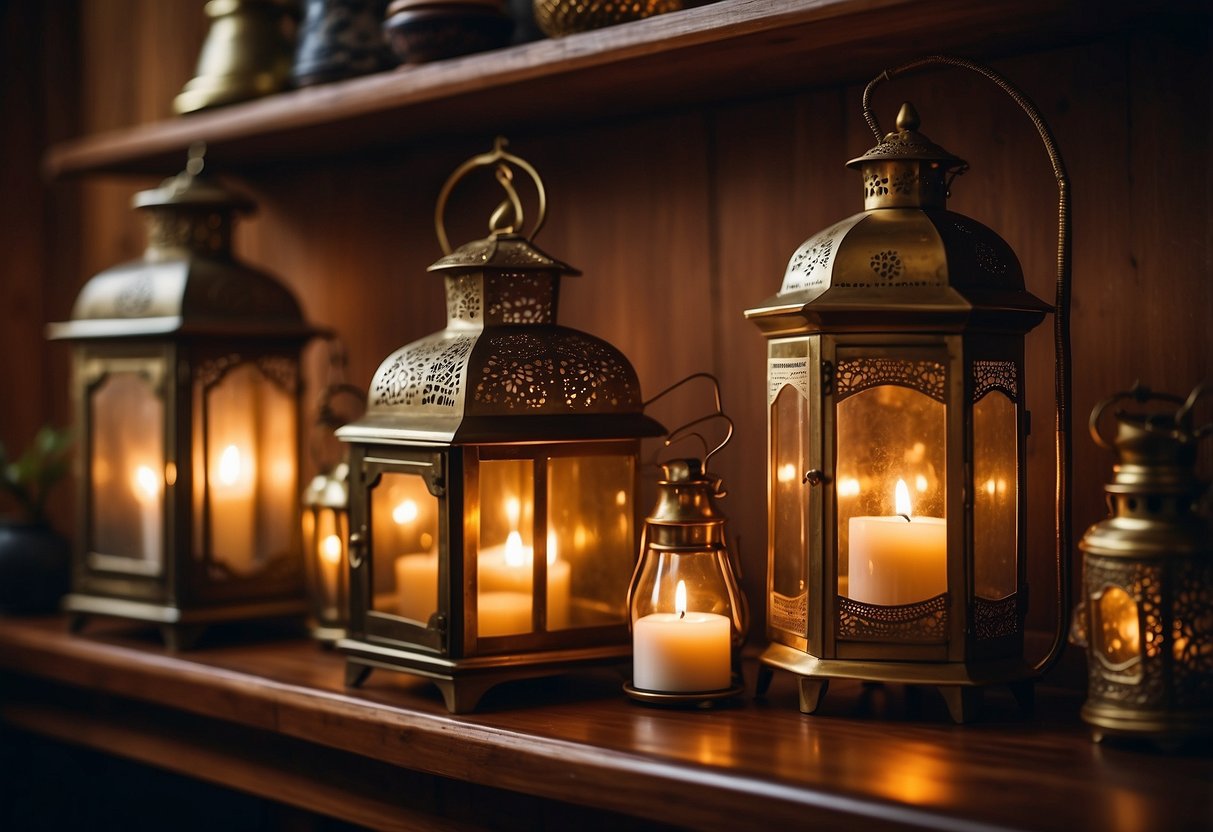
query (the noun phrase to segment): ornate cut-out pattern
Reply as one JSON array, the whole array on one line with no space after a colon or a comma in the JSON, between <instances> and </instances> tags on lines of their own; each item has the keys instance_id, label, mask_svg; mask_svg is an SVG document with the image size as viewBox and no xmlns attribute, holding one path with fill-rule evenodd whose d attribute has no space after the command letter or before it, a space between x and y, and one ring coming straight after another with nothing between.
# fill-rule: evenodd
<instances>
[{"instance_id":1,"label":"ornate cut-out pattern","mask_svg":"<svg viewBox=\"0 0 1213 832\"><path fill-rule=\"evenodd\" d=\"M830 238L826 238L809 247L800 249L794 254L789 266L789 270L798 272L807 276L816 268L824 268L828 263L834 240Z\"/></svg>"},{"instance_id":2,"label":"ornate cut-out pattern","mask_svg":"<svg viewBox=\"0 0 1213 832\"><path fill-rule=\"evenodd\" d=\"M144 315L151 307L153 299L152 281L150 275L144 271L128 277L125 284L118 293L114 301L115 313L117 317L136 317Z\"/></svg>"},{"instance_id":3,"label":"ornate cut-out pattern","mask_svg":"<svg viewBox=\"0 0 1213 832\"><path fill-rule=\"evenodd\" d=\"M870 260L870 267L877 275L888 280L900 278L904 270L901 259L895 250L886 250L874 254Z\"/></svg>"},{"instance_id":4,"label":"ornate cut-out pattern","mask_svg":"<svg viewBox=\"0 0 1213 832\"><path fill-rule=\"evenodd\" d=\"M945 643L947 639L948 610L947 606L948 594L944 593L926 601L900 606L884 606L870 605L842 596L837 596L839 615L839 638L848 640L910 642L917 643Z\"/></svg>"},{"instance_id":5,"label":"ornate cut-out pattern","mask_svg":"<svg viewBox=\"0 0 1213 832\"><path fill-rule=\"evenodd\" d=\"M507 273L489 277L487 318L491 323L510 324L526 324L549 323L553 318L554 275L548 274L513 274Z\"/></svg>"},{"instance_id":6,"label":"ornate cut-out pattern","mask_svg":"<svg viewBox=\"0 0 1213 832\"><path fill-rule=\"evenodd\" d=\"M990 640L1014 635L1019 632L1018 608L1017 596L1013 594L1000 600L990 600L979 597L974 599L973 614L975 635L978 640Z\"/></svg>"},{"instance_id":7,"label":"ornate cut-out pattern","mask_svg":"<svg viewBox=\"0 0 1213 832\"><path fill-rule=\"evenodd\" d=\"M1160 570L1137 563L1125 563L1110 559L1087 557L1084 562L1084 583L1088 599L1092 590L1101 590L1110 586L1122 587L1136 603L1141 613L1143 626L1141 630L1142 660L1139 673L1136 665L1131 676L1112 671L1099 661L1088 661L1089 692L1092 698L1103 698L1138 706L1160 706L1165 704L1165 684L1161 649L1163 633L1160 611L1162 600L1160 590ZM1089 632L1088 638L1098 638L1097 634Z\"/></svg>"},{"instance_id":8,"label":"ornate cut-out pattern","mask_svg":"<svg viewBox=\"0 0 1213 832\"><path fill-rule=\"evenodd\" d=\"M1174 681L1175 703L1176 707L1195 707L1213 700L1213 565L1190 561L1175 572L1173 586L1172 654L1174 661Z\"/></svg>"},{"instance_id":9,"label":"ornate cut-out pattern","mask_svg":"<svg viewBox=\"0 0 1213 832\"><path fill-rule=\"evenodd\" d=\"M482 297L480 279L474 275L447 276L446 289L447 314L449 320L476 321L480 318L482 309Z\"/></svg>"},{"instance_id":10,"label":"ornate cut-out pattern","mask_svg":"<svg viewBox=\"0 0 1213 832\"><path fill-rule=\"evenodd\" d=\"M488 354L474 391L475 401L512 410L534 410L554 405L561 411L613 410L621 406L638 405L640 400L634 376L617 351L603 342L586 334L565 330L559 339L542 338L526 332L494 333L488 344Z\"/></svg>"},{"instance_id":11,"label":"ornate cut-out pattern","mask_svg":"<svg viewBox=\"0 0 1213 832\"><path fill-rule=\"evenodd\" d=\"M807 592L794 597L785 596L772 591L770 599L770 619L772 626L787 631L803 635L807 632Z\"/></svg>"},{"instance_id":12,"label":"ornate cut-out pattern","mask_svg":"<svg viewBox=\"0 0 1213 832\"><path fill-rule=\"evenodd\" d=\"M986 272L995 275L1003 275L1007 273L1009 267L1005 259L990 245L983 241L977 241L975 249L977 264Z\"/></svg>"},{"instance_id":13,"label":"ornate cut-out pattern","mask_svg":"<svg viewBox=\"0 0 1213 832\"><path fill-rule=\"evenodd\" d=\"M871 173L865 179L865 196L868 197L888 195L889 191L889 177L881 175L880 173Z\"/></svg>"},{"instance_id":14,"label":"ornate cut-out pattern","mask_svg":"<svg viewBox=\"0 0 1213 832\"><path fill-rule=\"evenodd\" d=\"M878 385L895 384L920 391L941 402L945 401L946 368L941 362L926 360L911 361L896 359L868 358L862 359L838 361L835 376L838 398L841 399Z\"/></svg>"},{"instance_id":15,"label":"ornate cut-out pattern","mask_svg":"<svg viewBox=\"0 0 1213 832\"><path fill-rule=\"evenodd\" d=\"M293 394L298 389L298 364L291 359L283 356L261 356L253 359L254 366L272 383L287 393ZM226 373L249 360L237 353L231 353L226 355L205 360L199 363L195 371L195 379L204 389L208 389L218 383Z\"/></svg>"},{"instance_id":16,"label":"ornate cut-out pattern","mask_svg":"<svg viewBox=\"0 0 1213 832\"><path fill-rule=\"evenodd\" d=\"M975 360L972 365L973 381L973 402L978 401L992 390L1000 390L1014 401L1018 399L1017 370L1015 362L998 360Z\"/></svg>"},{"instance_id":17,"label":"ornate cut-out pattern","mask_svg":"<svg viewBox=\"0 0 1213 832\"><path fill-rule=\"evenodd\" d=\"M454 409L458 402L458 394L463 386L467 360L478 335L470 334L449 337L444 334L438 334L414 343L400 350L389 367L376 375L372 390L372 406L429 406Z\"/></svg>"},{"instance_id":18,"label":"ornate cut-out pattern","mask_svg":"<svg viewBox=\"0 0 1213 832\"><path fill-rule=\"evenodd\" d=\"M190 248L205 254L215 254L229 249L230 223L221 212L200 213L180 210L160 209L152 212L148 227L148 242L152 248Z\"/></svg>"},{"instance_id":19,"label":"ornate cut-out pattern","mask_svg":"<svg viewBox=\"0 0 1213 832\"><path fill-rule=\"evenodd\" d=\"M840 242L854 225L861 219L862 214L841 221L815 235L801 245L793 255L789 262L780 292L785 293L822 286L834 252Z\"/></svg>"},{"instance_id":20,"label":"ornate cut-out pattern","mask_svg":"<svg viewBox=\"0 0 1213 832\"><path fill-rule=\"evenodd\" d=\"M899 170L893 176L891 182L891 187L894 192L903 195L912 195L918 190L919 184L919 177L916 171L912 170Z\"/></svg>"}]
</instances>

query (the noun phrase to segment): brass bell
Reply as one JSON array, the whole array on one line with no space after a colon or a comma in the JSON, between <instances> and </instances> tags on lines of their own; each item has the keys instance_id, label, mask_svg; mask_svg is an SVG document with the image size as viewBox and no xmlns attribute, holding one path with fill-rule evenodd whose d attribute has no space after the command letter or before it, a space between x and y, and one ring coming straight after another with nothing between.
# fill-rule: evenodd
<instances>
[{"instance_id":1,"label":"brass bell","mask_svg":"<svg viewBox=\"0 0 1213 832\"><path fill-rule=\"evenodd\" d=\"M290 81L294 54L295 20L297 9L289 0L210 0L204 10L212 22L200 54L195 77L186 84L172 104L176 113L183 114L257 98L286 89Z\"/></svg>"},{"instance_id":2,"label":"brass bell","mask_svg":"<svg viewBox=\"0 0 1213 832\"><path fill-rule=\"evenodd\" d=\"M1213 388L1197 387L1186 399L1137 386L1099 403L1090 416L1090 433L1099 446L1116 448L1118 458L1112 482L1106 485L1110 516L1090 527L1078 545L1084 554L1082 601L1075 614L1070 641L1087 649L1089 690L1082 712L1097 741L1108 735L1148 739L1167 748L1197 736L1213 736L1213 523L1196 506L1207 485L1197 478L1195 468L1198 442L1213 432L1213 423L1194 428L1193 405ZM1111 406L1130 399L1140 407L1134 412L1116 410L1116 437L1109 443L1100 431L1100 419Z\"/></svg>"}]
</instances>

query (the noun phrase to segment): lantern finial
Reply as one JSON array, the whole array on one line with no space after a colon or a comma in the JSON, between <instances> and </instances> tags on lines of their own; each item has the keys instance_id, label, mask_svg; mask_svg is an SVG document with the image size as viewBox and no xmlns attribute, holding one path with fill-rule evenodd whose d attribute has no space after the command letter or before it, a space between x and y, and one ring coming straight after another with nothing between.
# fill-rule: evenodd
<instances>
[{"instance_id":1,"label":"lantern finial","mask_svg":"<svg viewBox=\"0 0 1213 832\"><path fill-rule=\"evenodd\" d=\"M919 128L921 121L917 112L911 102L904 102L899 111L896 121L896 126L899 132L915 131Z\"/></svg>"}]
</instances>

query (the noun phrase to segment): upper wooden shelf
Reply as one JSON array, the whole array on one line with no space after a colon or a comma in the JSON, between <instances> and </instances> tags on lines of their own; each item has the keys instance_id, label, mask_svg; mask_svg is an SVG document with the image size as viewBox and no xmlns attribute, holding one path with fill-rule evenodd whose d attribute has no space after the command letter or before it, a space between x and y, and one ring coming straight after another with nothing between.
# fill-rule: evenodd
<instances>
[{"instance_id":1,"label":"upper wooden shelf","mask_svg":"<svg viewBox=\"0 0 1213 832\"><path fill-rule=\"evenodd\" d=\"M62 142L49 149L44 164L50 177L94 172L167 173L178 169L191 142L207 141L209 159L229 170L269 162L314 159L400 145L418 138L549 127L772 93L848 80L865 80L881 70L926 52L951 52L987 57L1072 41L1125 23L1139 5L1118 0L1100 4L1097 15L1081 0L724 0L704 6L610 28L293 91L221 109Z\"/></svg>"},{"instance_id":2,"label":"upper wooden shelf","mask_svg":"<svg viewBox=\"0 0 1213 832\"><path fill-rule=\"evenodd\" d=\"M766 698L710 712L655 709L627 701L615 673L593 673L501 685L489 693L477 714L448 714L437 691L425 681L381 669L356 691L344 688L342 657L304 638L270 639L267 632L238 628L214 635L199 651L170 656L154 632L128 623L94 621L83 636L70 636L64 618L0 619L0 727L6 724L377 826L407 771L678 826L706 829L810 828L1103 830L1209 828L1213 760L1208 749L1190 756L1167 756L1093 744L1077 717L1078 697L1043 692L1035 717L1019 716L1008 695L990 694L983 723L955 727L933 691L923 691L917 712L908 714L901 688L866 688L844 681L833 684L819 715L799 714L795 684L780 673Z\"/></svg>"}]
</instances>

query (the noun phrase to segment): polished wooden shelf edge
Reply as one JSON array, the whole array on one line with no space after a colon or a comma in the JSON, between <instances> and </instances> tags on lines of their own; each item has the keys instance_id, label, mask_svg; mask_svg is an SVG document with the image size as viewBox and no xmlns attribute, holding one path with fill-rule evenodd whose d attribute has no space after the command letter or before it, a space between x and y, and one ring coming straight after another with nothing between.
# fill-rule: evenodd
<instances>
[{"instance_id":1,"label":"polished wooden shelf edge","mask_svg":"<svg viewBox=\"0 0 1213 832\"><path fill-rule=\"evenodd\" d=\"M716 3L601 30L306 88L220 109L62 142L50 148L44 159L50 177L93 172L170 173L180 167L183 152L193 141L207 141L211 160L231 169L272 159L310 158L374 147L389 147L411 138L453 132L494 131L520 125L529 128L733 97L868 75L923 50L999 51L999 44L1049 44L1107 28L1130 15L1134 4L1117 1L1102 4L1099 15L1085 13L1079 0L804 0L721 0Z\"/></svg>"},{"instance_id":2,"label":"polished wooden shelf edge","mask_svg":"<svg viewBox=\"0 0 1213 832\"><path fill-rule=\"evenodd\" d=\"M701 712L655 709L631 703L620 693L620 678L594 674L502 686L476 714L451 716L430 684L399 674L377 670L363 690L344 689L342 657L302 638L214 644L194 652L170 656L158 643L155 631L121 623L92 624L84 636L70 636L63 618L0 619L0 673L22 684L0 684L0 720L71 741L65 720L11 691L39 685L114 698L108 717L83 719L77 742L104 747L126 735L146 749L136 702L169 721L173 714L277 737L325 753L349 754L372 763L654 821L705 829L742 829L755 822L829 828L876 821L883 828L978 829L1117 829L1126 807L1158 828L1213 828L1207 789L1213 778L1213 756L1147 757L1133 751L1094 745L1076 718L1077 698L1049 696L1035 718L1019 717L1006 703L994 702L992 720L963 728L950 724L941 704L923 697L924 714L855 717L857 704L894 695L842 683L827 697L822 716L806 717L796 710L795 685L782 673L766 700L745 699L732 708ZM199 739L195 727L144 752L143 760L167 767ZM392 813L392 802L369 791L353 804L368 820ZM302 789L301 769L287 767L283 800ZM326 791L320 788L298 804L323 811ZM273 767L272 755L250 760L249 767ZM222 755L218 743L199 753Z\"/></svg>"}]
</instances>

